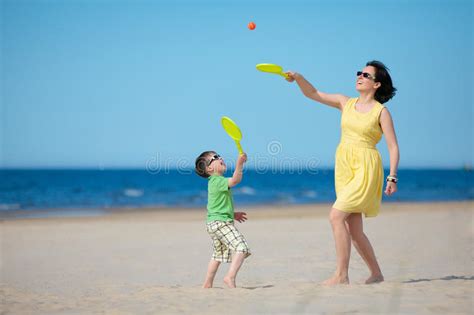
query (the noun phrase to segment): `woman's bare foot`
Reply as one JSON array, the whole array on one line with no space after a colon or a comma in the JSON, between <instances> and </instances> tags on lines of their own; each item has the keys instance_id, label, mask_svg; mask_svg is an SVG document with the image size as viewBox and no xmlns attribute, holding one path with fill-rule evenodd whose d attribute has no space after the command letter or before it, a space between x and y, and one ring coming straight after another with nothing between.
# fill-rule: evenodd
<instances>
[{"instance_id":1,"label":"woman's bare foot","mask_svg":"<svg viewBox=\"0 0 474 315\"><path fill-rule=\"evenodd\" d=\"M365 282L365 284L370 284L379 283L384 281L384 278L382 274L378 274L380 275L371 275Z\"/></svg>"},{"instance_id":2,"label":"woman's bare foot","mask_svg":"<svg viewBox=\"0 0 474 315\"><path fill-rule=\"evenodd\" d=\"M322 281L322 285L329 286L331 286L343 284L349 284L349 279L346 275L346 277L337 276L333 276L333 277L328 279L323 282Z\"/></svg>"},{"instance_id":3,"label":"woman's bare foot","mask_svg":"<svg viewBox=\"0 0 474 315\"><path fill-rule=\"evenodd\" d=\"M212 288L213 287L212 283L204 283L202 287L203 288Z\"/></svg>"},{"instance_id":4,"label":"woman's bare foot","mask_svg":"<svg viewBox=\"0 0 474 315\"><path fill-rule=\"evenodd\" d=\"M226 285L230 288L236 288L235 278L233 278L226 276L223 280Z\"/></svg>"}]
</instances>

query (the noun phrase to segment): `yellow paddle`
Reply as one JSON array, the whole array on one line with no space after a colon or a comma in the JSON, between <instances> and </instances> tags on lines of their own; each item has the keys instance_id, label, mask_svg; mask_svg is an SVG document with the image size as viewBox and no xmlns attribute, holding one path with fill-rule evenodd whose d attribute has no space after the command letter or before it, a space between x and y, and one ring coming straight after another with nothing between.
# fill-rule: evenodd
<instances>
[{"instance_id":1,"label":"yellow paddle","mask_svg":"<svg viewBox=\"0 0 474 315\"><path fill-rule=\"evenodd\" d=\"M222 125L227 134L234 140L237 147L239 151L239 154L243 154L243 150L240 144L240 140L242 139L242 134L239 128L235 123L235 122L228 117L224 116L221 120Z\"/></svg>"},{"instance_id":2,"label":"yellow paddle","mask_svg":"<svg viewBox=\"0 0 474 315\"><path fill-rule=\"evenodd\" d=\"M261 71L264 72L276 74L283 76L285 79L289 77L288 76L287 74L283 72L283 68L281 66L274 64L262 63L256 65L256 68Z\"/></svg>"}]
</instances>

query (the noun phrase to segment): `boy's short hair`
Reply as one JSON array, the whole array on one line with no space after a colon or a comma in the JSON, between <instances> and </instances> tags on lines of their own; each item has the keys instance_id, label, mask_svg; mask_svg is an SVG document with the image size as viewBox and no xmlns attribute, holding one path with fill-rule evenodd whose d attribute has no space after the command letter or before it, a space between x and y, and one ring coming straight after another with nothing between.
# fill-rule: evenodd
<instances>
[{"instance_id":1,"label":"boy's short hair","mask_svg":"<svg viewBox=\"0 0 474 315\"><path fill-rule=\"evenodd\" d=\"M199 155L195 162L195 172L200 176L204 178L208 178L210 176L207 172L206 168L207 168L208 159L206 158L210 155L215 154L217 153L214 151L205 151Z\"/></svg>"}]
</instances>

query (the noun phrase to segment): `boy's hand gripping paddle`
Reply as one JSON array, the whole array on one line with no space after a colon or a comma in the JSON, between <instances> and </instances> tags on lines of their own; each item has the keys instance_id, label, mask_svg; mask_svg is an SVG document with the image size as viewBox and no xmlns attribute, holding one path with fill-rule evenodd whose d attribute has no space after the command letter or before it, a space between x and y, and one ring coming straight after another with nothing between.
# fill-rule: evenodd
<instances>
[{"instance_id":1,"label":"boy's hand gripping paddle","mask_svg":"<svg viewBox=\"0 0 474 315\"><path fill-rule=\"evenodd\" d=\"M279 75L283 76L285 79L289 77L288 76L287 74L283 72L283 68L281 66L274 64L260 63L262 64L257 64L256 67L259 71L276 74Z\"/></svg>"},{"instance_id":2,"label":"boy's hand gripping paddle","mask_svg":"<svg viewBox=\"0 0 474 315\"><path fill-rule=\"evenodd\" d=\"M240 142L242 138L242 134L238 126L228 117L224 116L221 120L222 125L227 134L234 140L239 151L239 154L243 154L243 150L240 144Z\"/></svg>"}]
</instances>

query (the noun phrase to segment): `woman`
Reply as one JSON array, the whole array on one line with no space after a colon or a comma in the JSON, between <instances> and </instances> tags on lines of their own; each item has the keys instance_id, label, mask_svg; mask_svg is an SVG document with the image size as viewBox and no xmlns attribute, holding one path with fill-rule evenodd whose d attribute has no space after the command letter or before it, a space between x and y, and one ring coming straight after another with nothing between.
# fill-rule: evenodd
<instances>
[{"instance_id":1,"label":"woman","mask_svg":"<svg viewBox=\"0 0 474 315\"><path fill-rule=\"evenodd\" d=\"M377 215L380 207L383 185L383 169L380 155L375 146L384 134L390 155L390 173L386 180L385 194L389 196L397 191L397 171L399 159L399 150L391 116L387 108L382 105L394 96L396 90L393 86L391 78L385 65L378 61L372 61L367 63L365 68L357 73L356 89L359 93L359 97L353 98L338 94L328 94L318 91L301 75L295 72L287 72L289 82L296 81L304 95L318 102L338 109L342 112L341 121L341 140L336 152L335 171L335 185L337 198L330 212L330 220L335 241L337 260L337 267L334 275L322 283L326 285L349 284L348 270L351 247L351 240L358 252L369 268L370 275L365 284L382 282L384 278L379 266L373 249L370 242L363 231L362 213L367 217L373 217Z\"/></svg>"}]
</instances>

